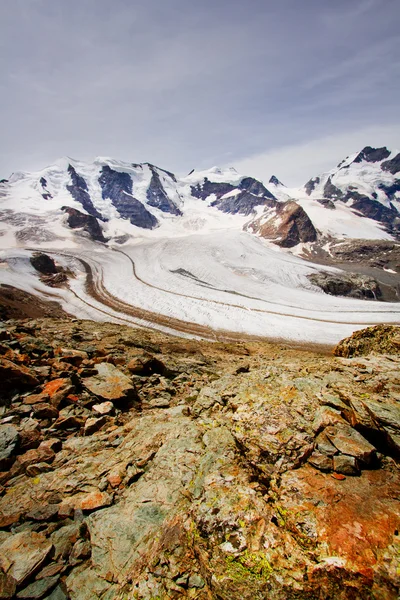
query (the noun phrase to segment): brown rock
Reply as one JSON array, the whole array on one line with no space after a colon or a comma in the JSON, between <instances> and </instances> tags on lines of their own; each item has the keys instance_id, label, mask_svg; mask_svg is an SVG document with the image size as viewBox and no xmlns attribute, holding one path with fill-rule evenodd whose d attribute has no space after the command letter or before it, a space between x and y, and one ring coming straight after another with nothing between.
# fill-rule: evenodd
<instances>
[{"instance_id":1,"label":"brown rock","mask_svg":"<svg viewBox=\"0 0 400 600\"><path fill-rule=\"evenodd\" d=\"M38 448L29 450L23 454L17 457L16 461L24 472L29 465L42 462L47 463L51 463L55 457L55 453L51 449L46 447L42 448Z\"/></svg>"},{"instance_id":2,"label":"brown rock","mask_svg":"<svg viewBox=\"0 0 400 600\"><path fill-rule=\"evenodd\" d=\"M53 519L58 515L59 505L57 504L49 504L44 506L39 506L29 512L25 515L26 519L42 522L40 521L49 521Z\"/></svg>"},{"instance_id":3,"label":"brown rock","mask_svg":"<svg viewBox=\"0 0 400 600\"><path fill-rule=\"evenodd\" d=\"M71 553L69 557L69 564L73 566L86 559L90 557L91 553L91 546L88 540L79 539L74 545L72 549Z\"/></svg>"},{"instance_id":4,"label":"brown rock","mask_svg":"<svg viewBox=\"0 0 400 600\"><path fill-rule=\"evenodd\" d=\"M322 471L331 471L333 467L333 462L331 457L325 455L318 452L314 452L308 459L308 462L313 466Z\"/></svg>"},{"instance_id":5,"label":"brown rock","mask_svg":"<svg viewBox=\"0 0 400 600\"><path fill-rule=\"evenodd\" d=\"M84 420L80 418L73 416L69 416L67 417L62 417L58 419L53 424L53 428L63 430L70 429L79 429L84 425Z\"/></svg>"},{"instance_id":6,"label":"brown rock","mask_svg":"<svg viewBox=\"0 0 400 600\"><path fill-rule=\"evenodd\" d=\"M85 423L84 428L84 436L87 436L91 435L103 427L107 422L108 421L107 416L103 416L99 418L88 418Z\"/></svg>"},{"instance_id":7,"label":"brown rock","mask_svg":"<svg viewBox=\"0 0 400 600\"><path fill-rule=\"evenodd\" d=\"M330 407L326 406L322 406L317 410L312 426L314 431L317 433L329 426L338 423L346 424L346 422L341 416L340 412Z\"/></svg>"},{"instance_id":8,"label":"brown rock","mask_svg":"<svg viewBox=\"0 0 400 600\"><path fill-rule=\"evenodd\" d=\"M16 591L16 581L11 575L4 573L0 571L0 599L9 600L13 598Z\"/></svg>"},{"instance_id":9,"label":"brown rock","mask_svg":"<svg viewBox=\"0 0 400 600\"><path fill-rule=\"evenodd\" d=\"M36 403L33 407L34 416L38 419L54 419L58 417L58 411L53 405L46 403Z\"/></svg>"},{"instance_id":10,"label":"brown rock","mask_svg":"<svg viewBox=\"0 0 400 600\"><path fill-rule=\"evenodd\" d=\"M47 540L43 534L30 531L24 531L8 537L0 546L0 562L6 561L9 566L6 573L15 579L18 586L22 585L29 578L38 570L39 570L49 555L52 549L52 544Z\"/></svg>"},{"instance_id":11,"label":"brown rock","mask_svg":"<svg viewBox=\"0 0 400 600\"><path fill-rule=\"evenodd\" d=\"M36 394L27 396L22 399L24 403L25 404L29 405L33 405L41 403L46 402L49 400L49 395L45 393L39 393L41 394Z\"/></svg>"},{"instance_id":12,"label":"brown rock","mask_svg":"<svg viewBox=\"0 0 400 600\"><path fill-rule=\"evenodd\" d=\"M33 448L37 448L41 441L43 436L40 429L38 421L34 419L28 418L30 419L25 419L21 422L19 430L20 442L20 451L25 451Z\"/></svg>"},{"instance_id":13,"label":"brown rock","mask_svg":"<svg viewBox=\"0 0 400 600\"><path fill-rule=\"evenodd\" d=\"M36 576L37 580L48 577L51 577L59 573L63 570L64 566L63 564L59 563L51 563L42 569Z\"/></svg>"},{"instance_id":14,"label":"brown rock","mask_svg":"<svg viewBox=\"0 0 400 600\"><path fill-rule=\"evenodd\" d=\"M3 390L12 389L21 389L39 386L39 381L33 371L22 365L18 365L4 358L0 358L0 380L2 383Z\"/></svg>"}]
</instances>

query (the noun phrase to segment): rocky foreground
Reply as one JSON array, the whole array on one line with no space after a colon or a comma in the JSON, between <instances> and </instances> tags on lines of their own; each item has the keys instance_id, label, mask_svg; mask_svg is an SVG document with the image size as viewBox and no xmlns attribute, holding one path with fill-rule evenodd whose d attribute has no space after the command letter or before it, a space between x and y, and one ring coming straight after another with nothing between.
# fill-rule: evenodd
<instances>
[{"instance_id":1,"label":"rocky foreground","mask_svg":"<svg viewBox=\"0 0 400 600\"><path fill-rule=\"evenodd\" d=\"M310 599L397 599L400 585L400 476L397 462L400 452L400 328L372 328L338 347L339 357L265 343L226 344L191 341L142 330L78 320L37 319L4 322L0 330L0 598L105 600L190 598L203 600Z\"/></svg>"}]
</instances>

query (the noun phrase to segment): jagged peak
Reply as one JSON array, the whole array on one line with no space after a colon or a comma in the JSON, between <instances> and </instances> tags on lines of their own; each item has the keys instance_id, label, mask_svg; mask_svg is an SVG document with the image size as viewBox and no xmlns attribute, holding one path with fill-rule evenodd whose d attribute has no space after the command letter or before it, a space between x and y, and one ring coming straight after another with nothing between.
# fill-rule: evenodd
<instances>
[{"instance_id":1,"label":"jagged peak","mask_svg":"<svg viewBox=\"0 0 400 600\"><path fill-rule=\"evenodd\" d=\"M274 175L273 174L270 178L268 183L273 185L287 187Z\"/></svg>"}]
</instances>

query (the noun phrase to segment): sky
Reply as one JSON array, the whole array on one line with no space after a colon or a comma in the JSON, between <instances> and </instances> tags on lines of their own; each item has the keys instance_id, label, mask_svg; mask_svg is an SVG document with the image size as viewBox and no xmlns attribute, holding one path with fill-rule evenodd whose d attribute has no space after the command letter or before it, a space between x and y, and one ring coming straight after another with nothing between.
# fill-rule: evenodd
<instances>
[{"instance_id":1,"label":"sky","mask_svg":"<svg viewBox=\"0 0 400 600\"><path fill-rule=\"evenodd\" d=\"M303 185L310 177L335 166L341 159L367 145L400 148L400 0L139 0L0 0L0 179L14 171L42 169L63 155L87 161L101 155L134 162L148 161L182 176L193 168L232 165L245 174L268 180L272 173L289 186Z\"/></svg>"}]
</instances>

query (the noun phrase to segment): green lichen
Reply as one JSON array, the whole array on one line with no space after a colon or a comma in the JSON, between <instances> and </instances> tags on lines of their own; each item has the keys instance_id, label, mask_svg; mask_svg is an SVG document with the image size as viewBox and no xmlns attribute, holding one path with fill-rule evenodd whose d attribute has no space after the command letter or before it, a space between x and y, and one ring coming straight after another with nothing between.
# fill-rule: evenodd
<instances>
[{"instance_id":1,"label":"green lichen","mask_svg":"<svg viewBox=\"0 0 400 600\"><path fill-rule=\"evenodd\" d=\"M226 559L227 573L229 577L235 581L241 581L249 579L254 579L262 581L267 581L270 577L273 571L273 569L266 556L261 552L250 552L246 550L245 552L238 556L228 556Z\"/></svg>"}]
</instances>

